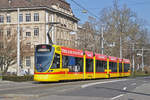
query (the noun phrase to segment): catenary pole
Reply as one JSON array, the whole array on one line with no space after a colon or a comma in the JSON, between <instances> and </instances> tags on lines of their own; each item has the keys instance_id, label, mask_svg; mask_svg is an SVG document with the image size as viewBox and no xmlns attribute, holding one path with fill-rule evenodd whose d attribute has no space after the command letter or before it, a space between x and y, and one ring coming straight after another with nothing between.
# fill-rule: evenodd
<instances>
[{"instance_id":1,"label":"catenary pole","mask_svg":"<svg viewBox=\"0 0 150 100\"><path fill-rule=\"evenodd\" d=\"M144 49L142 47L142 71L144 71L144 51L143 53Z\"/></svg>"},{"instance_id":2,"label":"catenary pole","mask_svg":"<svg viewBox=\"0 0 150 100\"><path fill-rule=\"evenodd\" d=\"M120 57L122 60L122 37L120 35Z\"/></svg>"},{"instance_id":3,"label":"catenary pole","mask_svg":"<svg viewBox=\"0 0 150 100\"><path fill-rule=\"evenodd\" d=\"M133 58L132 56L133 62L132 61L133 65L133 74L135 70L135 62L134 58L135 60L134 55L135 50L134 45L135 45L134 42L132 47L133 53Z\"/></svg>"},{"instance_id":4,"label":"catenary pole","mask_svg":"<svg viewBox=\"0 0 150 100\"><path fill-rule=\"evenodd\" d=\"M100 53L104 54L104 35L103 37L104 33L104 27L102 25L102 34L101 32L102 38L101 46L102 52Z\"/></svg>"},{"instance_id":5,"label":"catenary pole","mask_svg":"<svg viewBox=\"0 0 150 100\"><path fill-rule=\"evenodd\" d=\"M19 8L17 9L18 15L18 21L17 34L17 74L19 77L20 65L20 24L19 17L20 9Z\"/></svg>"}]
</instances>

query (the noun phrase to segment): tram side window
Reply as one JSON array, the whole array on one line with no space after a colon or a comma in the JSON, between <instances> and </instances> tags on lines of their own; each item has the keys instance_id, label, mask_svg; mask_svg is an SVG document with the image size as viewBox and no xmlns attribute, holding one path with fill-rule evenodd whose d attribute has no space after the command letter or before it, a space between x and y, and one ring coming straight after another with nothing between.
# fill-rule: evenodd
<instances>
[{"instance_id":1,"label":"tram side window","mask_svg":"<svg viewBox=\"0 0 150 100\"><path fill-rule=\"evenodd\" d=\"M64 68L68 68L68 56L63 56L62 59L62 67Z\"/></svg>"},{"instance_id":2,"label":"tram side window","mask_svg":"<svg viewBox=\"0 0 150 100\"><path fill-rule=\"evenodd\" d=\"M113 68L112 70L113 66L113 63L111 62L109 62L109 70L110 68L112 73L113 72Z\"/></svg>"},{"instance_id":3,"label":"tram side window","mask_svg":"<svg viewBox=\"0 0 150 100\"><path fill-rule=\"evenodd\" d=\"M113 72L117 72L117 63L112 64L114 65L113 68Z\"/></svg>"},{"instance_id":4,"label":"tram side window","mask_svg":"<svg viewBox=\"0 0 150 100\"><path fill-rule=\"evenodd\" d=\"M128 72L130 65L131 64L124 64L124 72Z\"/></svg>"},{"instance_id":5,"label":"tram side window","mask_svg":"<svg viewBox=\"0 0 150 100\"><path fill-rule=\"evenodd\" d=\"M53 69L58 68L60 68L60 55L59 54L55 54L52 66L51 68Z\"/></svg>"},{"instance_id":6,"label":"tram side window","mask_svg":"<svg viewBox=\"0 0 150 100\"><path fill-rule=\"evenodd\" d=\"M86 59L86 72L93 72L93 59Z\"/></svg>"},{"instance_id":7,"label":"tram side window","mask_svg":"<svg viewBox=\"0 0 150 100\"><path fill-rule=\"evenodd\" d=\"M104 69L107 69L107 62L106 61L102 61Z\"/></svg>"},{"instance_id":8,"label":"tram side window","mask_svg":"<svg viewBox=\"0 0 150 100\"><path fill-rule=\"evenodd\" d=\"M122 72L122 63L119 63L119 72Z\"/></svg>"},{"instance_id":9,"label":"tram side window","mask_svg":"<svg viewBox=\"0 0 150 100\"><path fill-rule=\"evenodd\" d=\"M105 61L102 61L96 60L96 72L104 72L105 70Z\"/></svg>"},{"instance_id":10,"label":"tram side window","mask_svg":"<svg viewBox=\"0 0 150 100\"><path fill-rule=\"evenodd\" d=\"M69 72L83 72L83 58L74 57L70 56L63 56L62 59L62 67L65 68L69 68Z\"/></svg>"},{"instance_id":11,"label":"tram side window","mask_svg":"<svg viewBox=\"0 0 150 100\"><path fill-rule=\"evenodd\" d=\"M111 72L117 72L117 63L113 62L109 62L109 67L111 70Z\"/></svg>"}]
</instances>

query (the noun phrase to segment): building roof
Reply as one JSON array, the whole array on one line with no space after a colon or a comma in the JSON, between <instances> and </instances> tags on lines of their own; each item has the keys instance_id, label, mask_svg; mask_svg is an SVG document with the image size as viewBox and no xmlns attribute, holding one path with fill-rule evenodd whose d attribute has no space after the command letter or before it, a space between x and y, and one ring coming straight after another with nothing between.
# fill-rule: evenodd
<instances>
[{"instance_id":1,"label":"building roof","mask_svg":"<svg viewBox=\"0 0 150 100\"><path fill-rule=\"evenodd\" d=\"M0 9L6 9L15 8L22 7L20 8L35 7L47 7L51 8L52 5L60 5L58 6L67 10L71 10L70 6L69 2L68 4L65 0L0 0Z\"/></svg>"},{"instance_id":2,"label":"building roof","mask_svg":"<svg viewBox=\"0 0 150 100\"><path fill-rule=\"evenodd\" d=\"M59 7L69 11L72 12L71 8L69 3L68 3L64 0L0 0L0 9L1 11L6 9L13 10L17 8L23 8L21 9L26 8L30 9L33 8L31 9L35 8L39 8L37 9L42 8L47 8L48 10L52 9L50 10L56 11L56 9L52 8L52 5L60 6ZM73 14L73 16L66 14L65 15L72 18L77 21L80 19L76 18Z\"/></svg>"}]
</instances>

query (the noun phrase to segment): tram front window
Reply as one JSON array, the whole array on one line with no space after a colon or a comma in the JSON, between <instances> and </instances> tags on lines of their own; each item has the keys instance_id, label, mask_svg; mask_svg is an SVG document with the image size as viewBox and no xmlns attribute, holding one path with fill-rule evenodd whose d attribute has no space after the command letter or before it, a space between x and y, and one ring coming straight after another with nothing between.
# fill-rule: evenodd
<instances>
[{"instance_id":1,"label":"tram front window","mask_svg":"<svg viewBox=\"0 0 150 100\"><path fill-rule=\"evenodd\" d=\"M52 61L54 54L54 47L48 46L43 47L40 45L36 47L35 56L35 67L38 72L44 72L48 70L52 62Z\"/></svg>"}]
</instances>

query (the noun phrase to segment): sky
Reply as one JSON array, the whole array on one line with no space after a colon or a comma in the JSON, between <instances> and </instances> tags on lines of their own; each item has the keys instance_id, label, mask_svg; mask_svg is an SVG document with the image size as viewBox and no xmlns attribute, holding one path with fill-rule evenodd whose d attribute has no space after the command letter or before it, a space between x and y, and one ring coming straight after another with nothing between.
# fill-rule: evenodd
<instances>
[{"instance_id":1,"label":"sky","mask_svg":"<svg viewBox=\"0 0 150 100\"><path fill-rule=\"evenodd\" d=\"M129 9L130 7L131 11L132 11L136 13L138 17L139 18L144 20L148 23L146 23L150 30L150 0L119 0L119 6L122 7L124 3L125 4L126 4ZM75 1L87 9L91 12L95 14L93 15L100 16L100 11L104 8L112 7L113 5L113 0L73 0ZM76 17L80 19L80 22L78 23L83 24L86 20L87 22L88 16L92 16L91 14L87 13L82 13L82 9L79 7L74 3L70 0L65 0L69 3L70 3L72 9L74 14L75 14Z\"/></svg>"}]
</instances>

